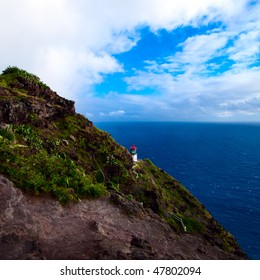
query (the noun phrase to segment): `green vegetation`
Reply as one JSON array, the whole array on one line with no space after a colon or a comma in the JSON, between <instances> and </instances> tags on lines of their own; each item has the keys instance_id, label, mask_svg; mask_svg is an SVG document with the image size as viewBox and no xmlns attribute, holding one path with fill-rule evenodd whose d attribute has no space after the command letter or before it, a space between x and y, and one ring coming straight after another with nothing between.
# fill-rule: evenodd
<instances>
[{"instance_id":1,"label":"green vegetation","mask_svg":"<svg viewBox=\"0 0 260 280\"><path fill-rule=\"evenodd\" d=\"M96 174L96 181L99 183L104 183L105 180L104 175L102 171L102 170L99 169Z\"/></svg>"},{"instance_id":2,"label":"green vegetation","mask_svg":"<svg viewBox=\"0 0 260 280\"><path fill-rule=\"evenodd\" d=\"M93 127L89 128L89 122L84 116L77 114L68 114L54 120L48 119L48 125L39 127L36 123L41 123L40 116L32 112L28 112L27 124L15 123L0 129L0 173L10 178L20 189L37 194L50 193L63 204L72 200L77 201L83 198L96 198L107 194L107 189L119 190L119 182L124 183L131 165L129 158L124 149L105 133ZM35 89L34 83L39 85L39 89L46 87L38 77L16 67L8 67L0 77L0 87L2 86L0 100L14 100L14 102L23 102L29 99L31 104L38 102L38 107L48 101L44 95L35 98L34 92L29 92ZM60 105L53 103L54 107ZM19 86L22 80L23 86ZM29 84L24 83L25 79Z\"/></svg>"},{"instance_id":3,"label":"green vegetation","mask_svg":"<svg viewBox=\"0 0 260 280\"><path fill-rule=\"evenodd\" d=\"M36 136L37 134L33 131L31 127L26 127L22 125L15 128L16 133L16 138L20 139L22 144L23 140L30 145L29 146L21 145L15 145L10 141L9 137L0 137L0 172L8 176L20 189L38 194L43 192L50 193L62 203L68 202L71 200L78 200L84 197L91 198L96 198L102 195L106 194L106 189L103 183L94 183L90 176L86 175L82 167L76 165L74 161L61 154L49 154L42 146L43 140ZM31 138L28 133L31 130Z\"/></svg>"},{"instance_id":4,"label":"green vegetation","mask_svg":"<svg viewBox=\"0 0 260 280\"><path fill-rule=\"evenodd\" d=\"M16 116L23 115L22 121L16 118L17 122L9 121L0 114L0 122L4 122L0 131L0 173L6 176L15 183L18 188L37 195L44 193L50 194L63 204L72 201L78 201L84 198L94 199L112 192L120 196L125 197L131 202L138 201L151 210L162 217L173 229L181 234L183 230L179 222L170 217L168 213L173 213L182 219L189 233L202 234L208 241L221 247L225 250L230 251L234 248L235 241L212 217L202 204L176 180L155 165L149 160L142 160L134 165L130 154L112 138L109 134L98 129L82 115L76 114L69 110L62 112L53 118L42 116L43 109L49 108L62 110L62 102L55 102L60 99L53 93L52 98L48 97L50 92L42 94L47 86L42 83L38 77L16 67L8 67L0 77L0 105L9 107L13 110L23 110L25 102L30 103L31 110L24 118L24 111Z\"/></svg>"},{"instance_id":5,"label":"green vegetation","mask_svg":"<svg viewBox=\"0 0 260 280\"><path fill-rule=\"evenodd\" d=\"M31 126L27 125L18 125L14 126L13 127L14 132L18 134L26 143L35 148L38 150L40 150L43 146L43 139L40 137L39 137L38 133L33 130Z\"/></svg>"},{"instance_id":6,"label":"green vegetation","mask_svg":"<svg viewBox=\"0 0 260 280\"><path fill-rule=\"evenodd\" d=\"M169 175L164 171L154 165L151 161L146 159L138 162L134 169L134 170L138 175L135 180L136 180L135 187L131 189L130 193L139 201L143 203L144 206L150 208L164 218L172 227L181 232L183 231L178 222L176 222L173 218L169 217L169 213L173 213L183 219L185 225L186 225L188 232L200 232L206 229L204 222L204 217L211 216L203 207L199 201L195 198L176 180Z\"/></svg>"},{"instance_id":7,"label":"green vegetation","mask_svg":"<svg viewBox=\"0 0 260 280\"><path fill-rule=\"evenodd\" d=\"M26 71L15 66L8 66L2 73L2 77L0 80L0 85L3 84L6 86L10 84L10 82L12 82L18 79L18 78L22 78L29 82L38 84L39 85L44 88L50 88L40 80L40 78L33 74L29 73Z\"/></svg>"},{"instance_id":8,"label":"green vegetation","mask_svg":"<svg viewBox=\"0 0 260 280\"><path fill-rule=\"evenodd\" d=\"M0 137L6 140L10 140L8 141L13 142L15 139L15 135L12 130L11 126L9 126L5 128L0 128Z\"/></svg>"}]
</instances>

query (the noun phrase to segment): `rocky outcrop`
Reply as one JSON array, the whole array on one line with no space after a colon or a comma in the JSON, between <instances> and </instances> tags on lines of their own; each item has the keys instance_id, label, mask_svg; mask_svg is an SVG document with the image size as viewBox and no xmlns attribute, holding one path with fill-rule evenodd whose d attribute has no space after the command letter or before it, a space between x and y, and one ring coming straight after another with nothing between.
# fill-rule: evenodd
<instances>
[{"instance_id":1,"label":"rocky outcrop","mask_svg":"<svg viewBox=\"0 0 260 280\"><path fill-rule=\"evenodd\" d=\"M0 86L0 95L5 97L5 99L0 99L0 123L32 123L33 120L35 124L40 124L45 122L49 120L54 120L69 115L75 114L74 102L61 97L56 93L47 87L43 87L36 83L34 83L29 80L20 77L7 89ZM24 92L24 94L20 93Z\"/></svg>"},{"instance_id":2,"label":"rocky outcrop","mask_svg":"<svg viewBox=\"0 0 260 280\"><path fill-rule=\"evenodd\" d=\"M8 180L0 174L0 259L239 259L245 257L231 253L227 253L209 243L199 235L186 233L177 233L157 215L150 210L143 208L142 204L134 200L127 199L124 195L114 192L108 196L95 200L83 200L78 204L73 203L63 206L47 195L39 197L26 194L19 190Z\"/></svg>"}]
</instances>

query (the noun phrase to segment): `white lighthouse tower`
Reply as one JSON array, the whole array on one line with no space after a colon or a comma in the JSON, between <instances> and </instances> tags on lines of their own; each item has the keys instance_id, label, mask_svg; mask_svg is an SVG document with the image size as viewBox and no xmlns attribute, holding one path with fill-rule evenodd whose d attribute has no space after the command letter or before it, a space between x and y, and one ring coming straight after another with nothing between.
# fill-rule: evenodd
<instances>
[{"instance_id":1,"label":"white lighthouse tower","mask_svg":"<svg viewBox=\"0 0 260 280\"><path fill-rule=\"evenodd\" d=\"M137 149L135 145L133 144L130 148L130 152L132 156L134 162L135 162L139 161L137 159Z\"/></svg>"}]
</instances>

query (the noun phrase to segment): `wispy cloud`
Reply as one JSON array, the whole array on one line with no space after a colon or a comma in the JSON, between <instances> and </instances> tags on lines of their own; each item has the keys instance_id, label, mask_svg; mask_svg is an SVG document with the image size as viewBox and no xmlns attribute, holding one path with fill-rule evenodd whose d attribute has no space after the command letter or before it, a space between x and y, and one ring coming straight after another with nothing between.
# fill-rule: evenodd
<instances>
[{"instance_id":1,"label":"wispy cloud","mask_svg":"<svg viewBox=\"0 0 260 280\"><path fill-rule=\"evenodd\" d=\"M163 108L168 108L168 113L168 117L174 119L179 115L184 116L183 111L185 110L199 118L206 119L211 119L215 117L226 117L255 115L258 120L260 116L258 106L260 95L260 85L257 81L260 74L259 60L260 48L260 20L255 17L255 10L247 10L245 15L249 18L246 25L243 19L234 26L228 22L221 28L209 31L204 34L192 36L178 46L181 49L172 55L152 61L146 61L145 67L141 70L136 71L134 75L125 78L129 91L140 91L146 88L156 88L160 94L159 98L163 104L168 104ZM175 107L179 105L180 111ZM239 30L238 34L235 30ZM170 111L173 115L169 115Z\"/></svg>"},{"instance_id":2,"label":"wispy cloud","mask_svg":"<svg viewBox=\"0 0 260 280\"><path fill-rule=\"evenodd\" d=\"M101 112L100 111L100 116L104 117L102 116L117 117L122 116L126 113L125 112L124 110L120 110L116 111L112 111L107 113Z\"/></svg>"}]
</instances>

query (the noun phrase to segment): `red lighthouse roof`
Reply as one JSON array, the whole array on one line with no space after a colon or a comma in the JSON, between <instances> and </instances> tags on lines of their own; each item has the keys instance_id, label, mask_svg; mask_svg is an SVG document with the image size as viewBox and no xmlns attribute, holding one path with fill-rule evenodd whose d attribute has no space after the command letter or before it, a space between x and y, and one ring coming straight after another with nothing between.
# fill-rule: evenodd
<instances>
[{"instance_id":1,"label":"red lighthouse roof","mask_svg":"<svg viewBox=\"0 0 260 280\"><path fill-rule=\"evenodd\" d=\"M137 149L135 145L133 144L130 149L131 150L132 150L136 151Z\"/></svg>"}]
</instances>

